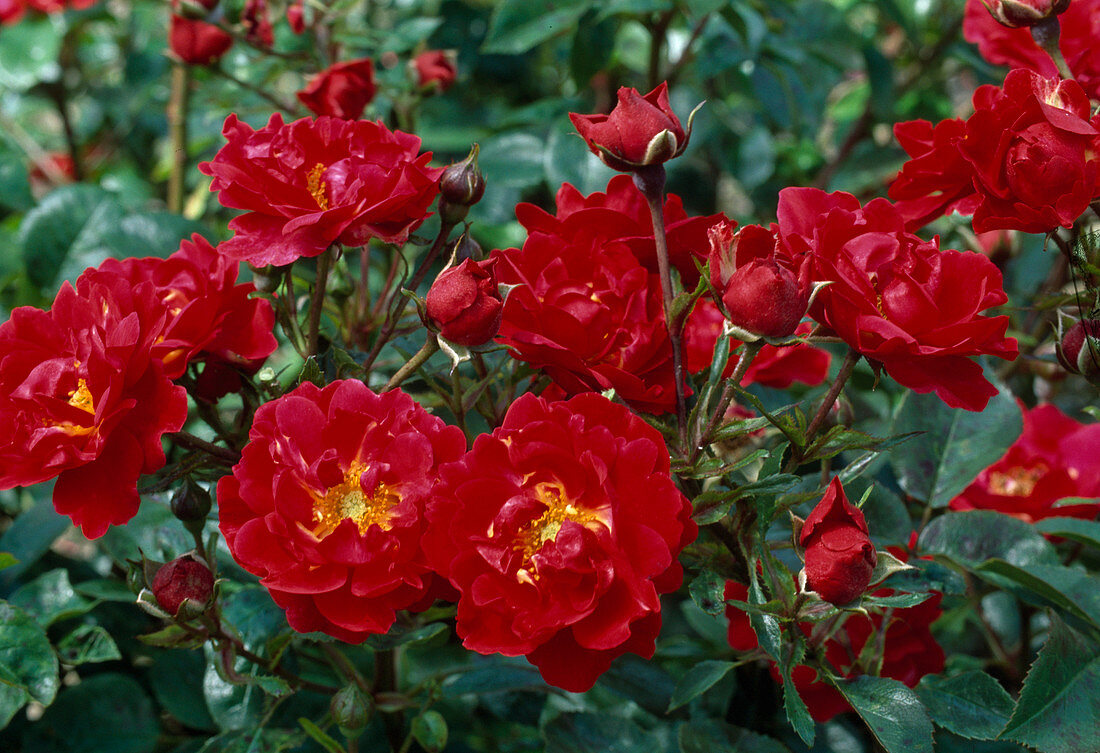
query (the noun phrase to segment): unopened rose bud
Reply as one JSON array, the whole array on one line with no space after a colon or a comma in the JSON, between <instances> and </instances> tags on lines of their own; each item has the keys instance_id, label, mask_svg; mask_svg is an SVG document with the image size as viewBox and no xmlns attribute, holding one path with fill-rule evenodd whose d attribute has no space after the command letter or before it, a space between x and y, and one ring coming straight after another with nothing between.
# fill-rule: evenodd
<instances>
[{"instance_id":1,"label":"unopened rose bud","mask_svg":"<svg viewBox=\"0 0 1100 753\"><path fill-rule=\"evenodd\" d=\"M303 33L306 29L304 14L304 0L296 0L289 4L286 10L286 20L293 33L299 35Z\"/></svg>"},{"instance_id":2,"label":"unopened rose bud","mask_svg":"<svg viewBox=\"0 0 1100 753\"><path fill-rule=\"evenodd\" d=\"M467 347L481 345L491 340L500 328L502 318L503 302L498 290L493 269L496 260L477 262L467 259L457 266L444 270L434 282L426 297L426 311L430 324L438 329L441 336L450 342Z\"/></svg>"},{"instance_id":3,"label":"unopened rose bud","mask_svg":"<svg viewBox=\"0 0 1100 753\"><path fill-rule=\"evenodd\" d=\"M233 45L233 37L218 27L204 21L173 14L170 19L169 42L170 49L182 61L191 65L209 65L217 61Z\"/></svg>"},{"instance_id":4,"label":"unopened rose bud","mask_svg":"<svg viewBox=\"0 0 1100 753\"><path fill-rule=\"evenodd\" d=\"M343 735L350 739L358 738L369 722L373 713L373 702L370 696L363 694L356 685L347 685L335 694L330 703L330 713Z\"/></svg>"},{"instance_id":5,"label":"unopened rose bud","mask_svg":"<svg viewBox=\"0 0 1100 753\"><path fill-rule=\"evenodd\" d=\"M985 4L991 14L999 23L1012 28L1031 27L1039 24L1064 12L1069 6L1070 0L986 0Z\"/></svg>"},{"instance_id":6,"label":"unopened rose bud","mask_svg":"<svg viewBox=\"0 0 1100 753\"><path fill-rule=\"evenodd\" d=\"M1055 351L1059 361L1068 372L1085 376L1091 379L1100 377L1100 319L1084 319L1077 322L1065 333Z\"/></svg>"},{"instance_id":7,"label":"unopened rose bud","mask_svg":"<svg viewBox=\"0 0 1100 753\"><path fill-rule=\"evenodd\" d=\"M194 480L188 477L181 488L173 495L170 505L173 515L178 519L186 523L197 522L204 522L213 505L210 493L197 484Z\"/></svg>"},{"instance_id":8,"label":"unopened rose bud","mask_svg":"<svg viewBox=\"0 0 1100 753\"><path fill-rule=\"evenodd\" d=\"M479 145L474 144L467 158L446 168L439 179L440 196L439 207L440 214L444 221L455 224L465 218L469 207L474 205L482 198L485 188L485 181L478 165Z\"/></svg>"},{"instance_id":9,"label":"unopened rose bud","mask_svg":"<svg viewBox=\"0 0 1100 753\"><path fill-rule=\"evenodd\" d=\"M420 53L410 62L410 66L416 77L418 87L442 92L447 90L454 82L457 76L456 53L452 50L430 50Z\"/></svg>"},{"instance_id":10,"label":"unopened rose bud","mask_svg":"<svg viewBox=\"0 0 1100 753\"><path fill-rule=\"evenodd\" d=\"M805 574L808 589L818 593L822 599L833 604L842 605L854 601L866 590L877 562L877 554L870 540L868 528L862 512L848 501L838 478L834 478L825 495L804 522L798 541L805 551Z\"/></svg>"},{"instance_id":11,"label":"unopened rose bud","mask_svg":"<svg viewBox=\"0 0 1100 753\"><path fill-rule=\"evenodd\" d=\"M451 256L456 264L468 259L475 261L482 261L485 257L485 253L481 245L470 236L468 232L464 232L452 246Z\"/></svg>"},{"instance_id":12,"label":"unopened rose bud","mask_svg":"<svg viewBox=\"0 0 1100 753\"><path fill-rule=\"evenodd\" d=\"M213 593L214 579L212 572L206 565L189 555L185 555L170 562L161 567L153 578L151 588L158 605L171 615L177 615L184 604L189 601L200 608L209 601Z\"/></svg>"}]
</instances>

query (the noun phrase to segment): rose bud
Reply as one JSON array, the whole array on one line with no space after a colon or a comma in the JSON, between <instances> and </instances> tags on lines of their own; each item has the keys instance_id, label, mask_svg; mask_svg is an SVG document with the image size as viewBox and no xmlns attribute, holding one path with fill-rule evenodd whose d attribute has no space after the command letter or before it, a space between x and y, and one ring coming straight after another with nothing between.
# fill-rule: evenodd
<instances>
[{"instance_id":1,"label":"rose bud","mask_svg":"<svg viewBox=\"0 0 1100 753\"><path fill-rule=\"evenodd\" d=\"M244 26L246 39L254 45L261 48L271 48L274 43L274 33L266 0L247 0L241 16L241 20Z\"/></svg>"},{"instance_id":2,"label":"rose bud","mask_svg":"<svg viewBox=\"0 0 1100 753\"><path fill-rule=\"evenodd\" d=\"M793 334L806 312L810 297L810 288L806 274L808 268L804 263L798 275L788 267L780 264L775 255L775 238L770 231L758 226L746 226L733 235L731 223L722 223L709 230L711 282L731 323L745 334L783 339Z\"/></svg>"},{"instance_id":3,"label":"rose bud","mask_svg":"<svg viewBox=\"0 0 1100 753\"><path fill-rule=\"evenodd\" d=\"M485 181L478 164L479 145L475 143L466 159L451 165L445 169L440 177L439 186L441 196L438 207L442 221L456 225L466 217L469 207L477 203L482 198L485 188Z\"/></svg>"},{"instance_id":4,"label":"rose bud","mask_svg":"<svg viewBox=\"0 0 1100 753\"><path fill-rule=\"evenodd\" d=\"M484 344L495 336L501 325L503 302L497 288L493 267L496 260L477 262L467 259L457 266L444 270L434 282L426 297L426 311L431 324L438 328L442 337L451 342L468 347Z\"/></svg>"},{"instance_id":5,"label":"rose bud","mask_svg":"<svg viewBox=\"0 0 1100 753\"><path fill-rule=\"evenodd\" d=\"M456 53L450 50L430 50L421 53L411 61L410 66L415 73L418 86L423 89L434 89L441 93L447 90L454 82L457 76Z\"/></svg>"},{"instance_id":6,"label":"rose bud","mask_svg":"<svg viewBox=\"0 0 1100 753\"><path fill-rule=\"evenodd\" d=\"M213 593L214 579L212 572L206 565L186 554L162 566L153 578L151 588L158 605L173 616L177 615L185 601L191 601L201 606L209 601Z\"/></svg>"},{"instance_id":7,"label":"rose bud","mask_svg":"<svg viewBox=\"0 0 1100 753\"><path fill-rule=\"evenodd\" d=\"M1013 28L1030 27L1037 25L1064 12L1069 6L1070 0L989 0L985 4L993 18L1005 26Z\"/></svg>"},{"instance_id":8,"label":"rose bud","mask_svg":"<svg viewBox=\"0 0 1100 753\"><path fill-rule=\"evenodd\" d=\"M299 35L303 33L306 29L304 14L304 0L296 0L289 4L286 10L286 19L289 26L294 34Z\"/></svg>"},{"instance_id":9,"label":"rose bud","mask_svg":"<svg viewBox=\"0 0 1100 753\"><path fill-rule=\"evenodd\" d=\"M805 551L805 574L808 589L817 592L824 601L840 605L852 602L866 590L877 561L877 554L869 538L868 527L861 511L849 503L838 478L834 477L825 495L804 522L798 541Z\"/></svg>"},{"instance_id":10,"label":"rose bud","mask_svg":"<svg viewBox=\"0 0 1100 753\"><path fill-rule=\"evenodd\" d=\"M1100 376L1100 319L1082 319L1074 324L1061 338L1060 343L1055 347L1058 359L1065 369L1071 373L1078 374L1091 378Z\"/></svg>"},{"instance_id":11,"label":"rose bud","mask_svg":"<svg viewBox=\"0 0 1100 753\"><path fill-rule=\"evenodd\" d=\"M297 94L299 100L314 113L322 116L326 115L348 120L357 120L375 95L377 89L374 78L374 66L371 59L366 58L332 65L310 80L306 88Z\"/></svg>"},{"instance_id":12,"label":"rose bud","mask_svg":"<svg viewBox=\"0 0 1100 753\"><path fill-rule=\"evenodd\" d=\"M209 65L217 61L233 45L233 37L222 29L204 21L186 18L173 14L170 21L169 45L173 53L185 63L192 65Z\"/></svg>"},{"instance_id":13,"label":"rose bud","mask_svg":"<svg viewBox=\"0 0 1100 753\"><path fill-rule=\"evenodd\" d=\"M662 82L656 89L643 96L635 88L621 87L618 92L618 103L609 115L570 113L569 117L591 151L611 168L623 172L632 172L643 167L660 164L681 154L688 144L694 111L689 118L686 132L668 103L667 82Z\"/></svg>"}]
</instances>

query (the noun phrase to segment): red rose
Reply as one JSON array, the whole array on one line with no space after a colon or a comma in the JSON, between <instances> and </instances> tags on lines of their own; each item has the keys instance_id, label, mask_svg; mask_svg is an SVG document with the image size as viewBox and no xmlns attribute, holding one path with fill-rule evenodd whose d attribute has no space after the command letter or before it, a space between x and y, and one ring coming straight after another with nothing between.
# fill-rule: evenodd
<instances>
[{"instance_id":1,"label":"red rose","mask_svg":"<svg viewBox=\"0 0 1100 753\"><path fill-rule=\"evenodd\" d=\"M797 273L788 266L789 260L775 254L775 238L769 230L758 226L747 226L731 236L732 226L713 227L710 234L710 254L709 258L711 285L730 322L739 329L758 336L780 338L792 335L806 312L810 291L806 274L808 267L804 262Z\"/></svg>"},{"instance_id":2,"label":"red rose","mask_svg":"<svg viewBox=\"0 0 1100 753\"><path fill-rule=\"evenodd\" d=\"M1082 319L1073 324L1061 339L1056 348L1058 358L1063 367L1070 372L1092 378L1100 377L1100 319Z\"/></svg>"},{"instance_id":3,"label":"red rose","mask_svg":"<svg viewBox=\"0 0 1100 753\"><path fill-rule=\"evenodd\" d=\"M184 62L191 65L210 65L222 57L233 44L233 37L227 32L217 26L198 19L187 18L173 13L170 18L169 45L173 53Z\"/></svg>"},{"instance_id":4,"label":"red rose","mask_svg":"<svg viewBox=\"0 0 1100 753\"><path fill-rule=\"evenodd\" d=\"M1007 302L1000 271L985 257L977 253L938 249L938 239L927 242L905 231L902 215L888 202L879 198L862 207L854 196L840 192L828 194L813 188L787 188L780 192L777 232L783 254L794 256L810 253L813 282L829 282L811 305L810 316L835 331L851 348L878 363L899 383L920 393L935 392L949 406L981 411L996 391L969 356L988 354L1011 360L1019 354L1015 339L1005 338L1008 317L981 317L980 312Z\"/></svg>"},{"instance_id":5,"label":"red rose","mask_svg":"<svg viewBox=\"0 0 1100 753\"><path fill-rule=\"evenodd\" d=\"M111 524L123 524L136 514L140 501L136 487L139 476L159 469L166 462L161 443L162 434L180 429L186 419L187 403L184 388L174 386L165 375L162 361L151 353L155 339L163 329L167 314L152 285L145 283L133 285L118 276L90 270L81 275L77 290L65 282L47 313L31 307L16 308L0 329L0 478L0 488L31 485L57 477L52 499L58 512L70 516L90 539L102 535Z\"/></svg>"},{"instance_id":6,"label":"red rose","mask_svg":"<svg viewBox=\"0 0 1100 753\"><path fill-rule=\"evenodd\" d=\"M611 178L605 192L596 192L585 196L568 183L562 185L556 195L556 215L552 215L531 204L522 203L516 206L517 219L529 233L544 233L569 239L596 236L624 244L648 271L658 273L658 266L652 221L646 200L629 175L618 175ZM723 214L689 218L678 195L667 194L663 210L670 263L678 272L686 288L693 289L700 277L697 265L707 261L708 231L719 223L728 221Z\"/></svg>"},{"instance_id":7,"label":"red rose","mask_svg":"<svg viewBox=\"0 0 1100 753\"><path fill-rule=\"evenodd\" d=\"M246 0L241 16L241 21L244 27L246 39L254 45L263 48L270 48L274 42L274 33L266 0Z\"/></svg>"},{"instance_id":8,"label":"red rose","mask_svg":"<svg viewBox=\"0 0 1100 753\"><path fill-rule=\"evenodd\" d=\"M432 285L426 297L426 308L428 317L445 339L463 346L475 346L484 344L495 336L501 325L503 303L497 289L493 271L495 260L477 262L466 258L461 264L443 271Z\"/></svg>"},{"instance_id":9,"label":"red rose","mask_svg":"<svg viewBox=\"0 0 1100 753\"><path fill-rule=\"evenodd\" d=\"M374 78L374 67L371 58L357 60L334 64L312 78L306 88L297 94L299 100L314 113L321 116L331 116L347 120L355 120L361 117L366 106L375 96L377 89Z\"/></svg>"},{"instance_id":10,"label":"red rose","mask_svg":"<svg viewBox=\"0 0 1100 753\"><path fill-rule=\"evenodd\" d=\"M990 509L1030 522L1048 517L1065 516L1092 519L1100 509L1095 503L1054 507L1059 500L1069 497L1100 498L1100 425L1094 424L1084 425L1068 417L1053 405L1046 404L1023 412L1023 433L1001 459L981 472L972 484L950 502L953 510Z\"/></svg>"},{"instance_id":11,"label":"red rose","mask_svg":"<svg viewBox=\"0 0 1100 753\"><path fill-rule=\"evenodd\" d=\"M184 556L167 563L158 569L151 585L151 589L158 605L171 615L175 616L185 601L189 600L200 606L205 605L213 594L214 578L212 573L206 565L189 556Z\"/></svg>"},{"instance_id":12,"label":"red rose","mask_svg":"<svg viewBox=\"0 0 1100 753\"><path fill-rule=\"evenodd\" d=\"M659 595L677 589L683 576L676 556L696 536L690 505L671 480L668 452L659 433L628 410L598 395L581 395L565 402L549 403L528 393L511 405L502 425L490 435L481 435L463 460L441 468L442 481L428 505L425 549L434 567L460 591L456 628L466 647L477 652L527 656L549 683L577 693L589 689L617 655L629 652L651 657L661 621Z\"/></svg>"},{"instance_id":13,"label":"red rose","mask_svg":"<svg viewBox=\"0 0 1100 753\"><path fill-rule=\"evenodd\" d=\"M798 542L804 549L807 588L818 593L822 599L834 604L846 604L855 600L866 590L877 561L877 555L869 537L869 531L862 512L849 503L838 477L834 477L826 493L805 521Z\"/></svg>"},{"instance_id":14,"label":"red rose","mask_svg":"<svg viewBox=\"0 0 1100 753\"><path fill-rule=\"evenodd\" d=\"M218 483L219 524L231 553L241 566L260 577L276 602L286 610L289 624L300 632L319 631L349 642L360 642L372 634L386 633L395 619L395 611L416 606L428 593L433 581L420 546L424 502L436 482L438 465L462 458L466 441L460 430L431 415L398 389L378 396L358 380L342 380L320 389L308 383L258 409L241 461Z\"/></svg>"},{"instance_id":15,"label":"red rose","mask_svg":"<svg viewBox=\"0 0 1100 753\"><path fill-rule=\"evenodd\" d=\"M1018 69L1009 73L1002 88L981 86L974 95L975 114L965 121L944 121L931 130L925 121L897 124L894 132L913 159L906 163L891 190L891 197L902 201L912 228L952 210L972 214L976 233L1003 228L1039 233L1060 226L1069 227L1086 210L1097 189L1097 178L1100 173L1100 132L1090 122L1089 100L1077 82L1044 78L1032 72Z\"/></svg>"},{"instance_id":16,"label":"red rose","mask_svg":"<svg viewBox=\"0 0 1100 753\"><path fill-rule=\"evenodd\" d=\"M428 167L432 153L418 154L420 139L412 135L388 130L381 122L347 121L334 118L302 119L286 125L277 112L263 129L256 131L230 114L222 130L228 142L210 162L201 163L198 170L213 177L211 189L219 192L222 205L249 211L228 223L237 233L217 249L231 259L246 260L256 266L289 264L300 257L317 256L335 242L359 247L375 236L386 243L403 244L413 230L428 216L441 170Z\"/></svg>"},{"instance_id":17,"label":"red rose","mask_svg":"<svg viewBox=\"0 0 1100 753\"><path fill-rule=\"evenodd\" d=\"M256 288L251 284L237 284L238 265L217 252L203 237L195 233L189 241L182 241L179 250L165 259L158 258L107 260L98 268L101 272L116 275L134 285L144 281L151 282L168 312L168 317L153 347L153 354L164 362L166 374L172 378L180 377L189 363L205 361L205 371L226 369L229 374L235 368L251 373L259 369L266 357L275 350L278 344L273 334L275 316L270 302L249 296ZM216 394L204 393L207 399L214 400L226 392Z\"/></svg>"},{"instance_id":18,"label":"red rose","mask_svg":"<svg viewBox=\"0 0 1100 753\"><path fill-rule=\"evenodd\" d=\"M643 97L635 88L621 87L618 92L618 103L609 115L584 115L570 112L569 118L592 152L611 168L623 172L630 172L645 166L660 164L681 154L687 146L688 136L668 102L667 82L662 82L658 87Z\"/></svg>"},{"instance_id":19,"label":"red rose","mask_svg":"<svg viewBox=\"0 0 1100 753\"><path fill-rule=\"evenodd\" d=\"M1028 29L1006 27L995 20L982 0L966 0L963 33L966 40L977 45L982 57L994 64L1026 68L1049 78L1058 77L1058 71L1053 60L1034 40ZM1074 77L1094 99L1100 96L1100 56L1095 54L1095 42L1100 36L1100 0L1073 0L1060 18L1059 46Z\"/></svg>"},{"instance_id":20,"label":"red rose","mask_svg":"<svg viewBox=\"0 0 1100 753\"><path fill-rule=\"evenodd\" d=\"M867 616L853 612L845 620L839 632L824 643L825 661L840 675L848 678L869 674L898 680L909 687L915 687L923 676L942 672L945 665L945 654L931 633L930 626L943 613L939 606L942 596L938 594L916 606L890 610L885 615L875 612ZM792 669L792 677L795 687L817 722L823 723L852 708L832 685L818 679L816 670L800 664ZM731 605L726 608L729 642L736 651L753 650L758 644L747 614ZM739 583L727 582L725 593L726 599L747 600L747 587ZM813 631L814 623L800 623L800 628L808 637ZM774 663L770 669L777 684L782 680ZM886 589L876 595L887 595L892 592Z\"/></svg>"},{"instance_id":21,"label":"red rose","mask_svg":"<svg viewBox=\"0 0 1100 753\"><path fill-rule=\"evenodd\" d=\"M786 389L796 381L811 386L821 384L827 376L831 357L827 351L809 344L785 345L781 347L765 344L756 355L741 381L742 387L755 383L779 389ZM692 374L710 369L716 343L722 332L724 319L714 302L707 298L701 298L689 316L684 331L684 366ZM728 378L735 371L742 342L730 337L730 357L723 376ZM795 334L807 335L814 327L810 322L804 322L796 328Z\"/></svg>"},{"instance_id":22,"label":"red rose","mask_svg":"<svg viewBox=\"0 0 1100 753\"><path fill-rule=\"evenodd\" d=\"M417 55L411 63L416 73L418 87L424 88L429 87L436 88L441 92L450 88L455 81L457 75L456 56L453 51L435 50L428 50Z\"/></svg>"}]
</instances>

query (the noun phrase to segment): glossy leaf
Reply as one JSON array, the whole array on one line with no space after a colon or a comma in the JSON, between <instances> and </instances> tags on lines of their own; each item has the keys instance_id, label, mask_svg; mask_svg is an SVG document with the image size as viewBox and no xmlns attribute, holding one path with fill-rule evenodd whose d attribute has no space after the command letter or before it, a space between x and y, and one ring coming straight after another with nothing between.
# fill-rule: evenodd
<instances>
[{"instance_id":1,"label":"glossy leaf","mask_svg":"<svg viewBox=\"0 0 1100 753\"><path fill-rule=\"evenodd\" d=\"M1015 704L1012 698L994 678L982 671L973 670L951 677L929 675L923 678L915 690L936 724L964 737L991 740L996 738L1005 726L1014 709Z\"/></svg>"},{"instance_id":2,"label":"glossy leaf","mask_svg":"<svg viewBox=\"0 0 1100 753\"><path fill-rule=\"evenodd\" d=\"M933 726L927 711L914 691L895 679L865 675L852 680L838 683L837 687L870 729L887 753L933 753Z\"/></svg>"}]
</instances>

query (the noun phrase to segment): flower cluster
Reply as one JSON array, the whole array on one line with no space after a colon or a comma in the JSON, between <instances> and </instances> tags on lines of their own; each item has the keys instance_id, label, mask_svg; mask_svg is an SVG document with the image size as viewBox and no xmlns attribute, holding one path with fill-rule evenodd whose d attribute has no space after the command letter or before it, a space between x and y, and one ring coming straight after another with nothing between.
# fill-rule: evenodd
<instances>
[{"instance_id":1,"label":"flower cluster","mask_svg":"<svg viewBox=\"0 0 1100 753\"><path fill-rule=\"evenodd\" d=\"M950 119L934 125L922 120L896 124L894 133L911 158L904 166L889 191L912 229L949 212L973 214L974 231L981 232L1004 228L1038 233L1047 232L1059 226L1068 227L1084 212L1097 192L1100 173L1100 117L1092 120L1088 96L1077 82L1044 77L1031 71L1016 68L1007 75L1003 87L982 86L973 97L975 112L968 120Z\"/></svg>"}]
</instances>

